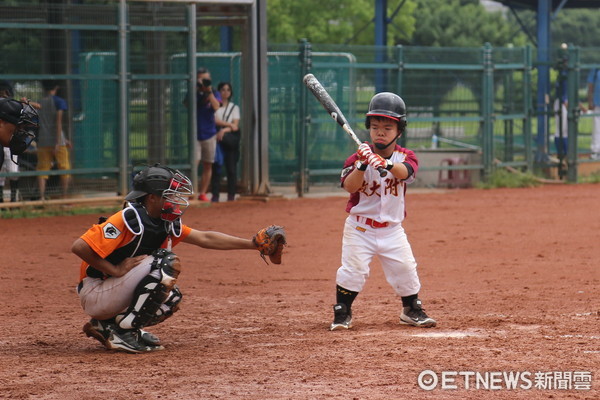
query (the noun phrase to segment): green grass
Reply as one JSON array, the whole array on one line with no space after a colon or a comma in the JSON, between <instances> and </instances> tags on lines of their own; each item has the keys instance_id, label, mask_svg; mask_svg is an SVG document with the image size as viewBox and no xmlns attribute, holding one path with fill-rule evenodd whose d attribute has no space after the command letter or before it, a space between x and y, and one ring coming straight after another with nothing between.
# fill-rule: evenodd
<instances>
[{"instance_id":1,"label":"green grass","mask_svg":"<svg viewBox=\"0 0 600 400\"><path fill-rule=\"evenodd\" d=\"M541 185L536 176L529 173L512 173L503 169L499 169L492 173L492 174L487 181L478 182L475 187L482 189L507 188L529 188Z\"/></svg>"},{"instance_id":2,"label":"green grass","mask_svg":"<svg viewBox=\"0 0 600 400\"><path fill-rule=\"evenodd\" d=\"M33 218L59 216L65 216L82 215L104 213L108 216L111 215L122 208L118 206L76 207L77 206L67 207L63 206L43 207L25 206L25 207L0 210L0 219L12 219Z\"/></svg>"},{"instance_id":3,"label":"green grass","mask_svg":"<svg viewBox=\"0 0 600 400\"><path fill-rule=\"evenodd\" d=\"M589 176L581 177L580 176L579 183L593 183L595 184L600 183L600 171L592 173Z\"/></svg>"}]
</instances>

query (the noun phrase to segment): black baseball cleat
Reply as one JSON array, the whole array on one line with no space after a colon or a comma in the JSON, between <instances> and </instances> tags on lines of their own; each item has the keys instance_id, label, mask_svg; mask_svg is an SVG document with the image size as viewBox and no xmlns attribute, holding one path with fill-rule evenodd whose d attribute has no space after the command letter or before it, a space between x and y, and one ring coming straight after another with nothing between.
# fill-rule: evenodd
<instances>
[{"instance_id":1,"label":"black baseball cleat","mask_svg":"<svg viewBox=\"0 0 600 400\"><path fill-rule=\"evenodd\" d=\"M400 323L414 326L427 328L431 327L435 327L437 323L435 320L427 316L421 305L421 301L418 299L414 299L411 307L404 307L402 312L400 316Z\"/></svg>"},{"instance_id":2,"label":"black baseball cleat","mask_svg":"<svg viewBox=\"0 0 600 400\"><path fill-rule=\"evenodd\" d=\"M107 341L112 331L115 327L113 320L99 320L92 318L89 322L84 325L82 330L86 335L87 337L91 337L97 340L104 346L108 348Z\"/></svg>"},{"instance_id":3,"label":"black baseball cleat","mask_svg":"<svg viewBox=\"0 0 600 400\"><path fill-rule=\"evenodd\" d=\"M161 345L159 337L150 332L140 329L140 335L141 339L146 345L151 346L157 346Z\"/></svg>"},{"instance_id":4,"label":"black baseball cleat","mask_svg":"<svg viewBox=\"0 0 600 400\"><path fill-rule=\"evenodd\" d=\"M352 317L351 310L349 313L345 304L339 303L333 306L334 312L334 320L330 327L330 331L345 329L349 329L352 328Z\"/></svg>"},{"instance_id":5,"label":"black baseball cleat","mask_svg":"<svg viewBox=\"0 0 600 400\"><path fill-rule=\"evenodd\" d=\"M165 349L160 345L149 345L143 340L141 331L137 329L130 329L128 330L115 330L111 332L111 334L107 340L107 348L114 350L132 353L143 353Z\"/></svg>"}]
</instances>

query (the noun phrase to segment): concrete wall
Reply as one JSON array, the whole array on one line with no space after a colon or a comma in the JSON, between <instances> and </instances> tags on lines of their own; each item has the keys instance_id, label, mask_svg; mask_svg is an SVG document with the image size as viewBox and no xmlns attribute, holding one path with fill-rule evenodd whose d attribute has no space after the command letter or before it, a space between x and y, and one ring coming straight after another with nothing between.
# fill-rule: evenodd
<instances>
[{"instance_id":1,"label":"concrete wall","mask_svg":"<svg viewBox=\"0 0 600 400\"><path fill-rule=\"evenodd\" d=\"M445 167L457 165L477 165L482 163L482 154L474 150L464 149L422 149L415 152L419 160L419 170L416 181L410 186L415 187L441 188L456 187L470 187L481 180L481 169L457 170L444 170ZM438 170L429 170L436 168Z\"/></svg>"}]
</instances>

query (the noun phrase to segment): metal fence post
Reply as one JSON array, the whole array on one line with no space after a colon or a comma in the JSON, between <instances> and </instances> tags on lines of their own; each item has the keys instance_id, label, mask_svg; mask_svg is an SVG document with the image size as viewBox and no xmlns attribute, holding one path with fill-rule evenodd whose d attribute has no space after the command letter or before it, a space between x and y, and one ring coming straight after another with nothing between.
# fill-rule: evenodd
<instances>
[{"instance_id":1,"label":"metal fence post","mask_svg":"<svg viewBox=\"0 0 600 400\"><path fill-rule=\"evenodd\" d=\"M396 56L398 69L397 72L396 93L402 97L403 95L403 84L404 62L404 50L402 45L396 45ZM400 144L402 147L406 147L407 139L405 134L402 134L400 138ZM410 104L408 104L406 108L410 109Z\"/></svg>"},{"instance_id":2,"label":"metal fence post","mask_svg":"<svg viewBox=\"0 0 600 400\"><path fill-rule=\"evenodd\" d=\"M197 29L196 15L197 11L195 2L187 5L187 13L188 35L187 39L188 55L187 71L189 75L187 84L188 88L188 109L187 107L188 115L187 121L189 144L189 155L191 172L190 177L193 187L198 188L198 162L195 147L197 139L197 108L196 85L196 76L197 64L196 51Z\"/></svg>"},{"instance_id":3,"label":"metal fence post","mask_svg":"<svg viewBox=\"0 0 600 400\"><path fill-rule=\"evenodd\" d=\"M129 145L129 125L128 100L129 80L128 57L129 59L128 48L128 10L126 0L120 0L118 10L118 21L119 42L118 46L119 52L119 64L118 68L119 84L119 114L119 155L118 159L119 167L119 186L120 195L124 196L127 194L129 186L129 170L128 166L130 162Z\"/></svg>"},{"instance_id":4,"label":"metal fence post","mask_svg":"<svg viewBox=\"0 0 600 400\"><path fill-rule=\"evenodd\" d=\"M484 179L488 179L493 171L494 150L493 145L493 101L494 97L493 84L492 48L490 43L485 43L483 50L483 78L482 86L483 90L482 101L483 135L482 141L483 147L483 165L484 169L483 173Z\"/></svg>"},{"instance_id":5,"label":"metal fence post","mask_svg":"<svg viewBox=\"0 0 600 400\"><path fill-rule=\"evenodd\" d=\"M298 122L299 126L298 130L299 134L297 140L298 161L297 184L296 190L299 197L302 197L304 193L308 191L308 166L307 143L307 136L310 124L310 116L308 112L308 92L306 87L302 84L302 80L305 75L311 71L312 57L311 44L305 39L300 40L300 54L301 74L300 79L301 95L301 99Z\"/></svg>"},{"instance_id":6,"label":"metal fence post","mask_svg":"<svg viewBox=\"0 0 600 400\"><path fill-rule=\"evenodd\" d=\"M525 112L525 117L523 129L525 152L528 172L533 170L533 154L532 131L531 127L532 123L532 116L535 115L535 111L532 107L531 79L532 67L532 53L531 46L527 45L524 49L524 60L525 67L523 79L523 109Z\"/></svg>"},{"instance_id":7,"label":"metal fence post","mask_svg":"<svg viewBox=\"0 0 600 400\"><path fill-rule=\"evenodd\" d=\"M579 101L578 96L579 68L580 70L579 55L579 49L573 46L569 46L568 49L567 95L568 103L568 130L567 145L568 149L567 154L567 181L576 183L578 170L578 147L577 149L578 137Z\"/></svg>"}]
</instances>

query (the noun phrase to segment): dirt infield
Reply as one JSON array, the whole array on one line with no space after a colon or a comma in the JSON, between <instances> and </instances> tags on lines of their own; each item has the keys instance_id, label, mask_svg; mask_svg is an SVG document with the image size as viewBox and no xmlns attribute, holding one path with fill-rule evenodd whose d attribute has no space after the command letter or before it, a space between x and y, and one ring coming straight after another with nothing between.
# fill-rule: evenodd
<instances>
[{"instance_id":1,"label":"dirt infield","mask_svg":"<svg viewBox=\"0 0 600 400\"><path fill-rule=\"evenodd\" d=\"M438 328L420 329L398 325L400 303L385 280L376 261L366 287L354 303L354 330L329 332L334 297L334 276L339 264L345 201L343 197L309 198L262 203L246 201L189 209L183 220L192 227L249 237L260 227L275 223L286 226L289 242L282 266L266 265L254 251L223 252L206 250L183 244L175 248L186 268L178 280L184 294L182 310L164 324L150 329L164 341L166 350L138 356L107 351L80 332L86 320L74 291L78 276L78 260L70 251L70 244L97 219L97 215L0 221L3 257L0 267L0 399L366 399L600 399L600 269L600 185L564 185L531 189L465 190L408 195L408 219L404 222L417 259L423 288L421 295L428 314L438 320ZM520 376L513 390L503 376ZM420 387L428 385L436 387L430 392ZM554 390L537 387L544 383Z\"/></svg>"}]
</instances>

